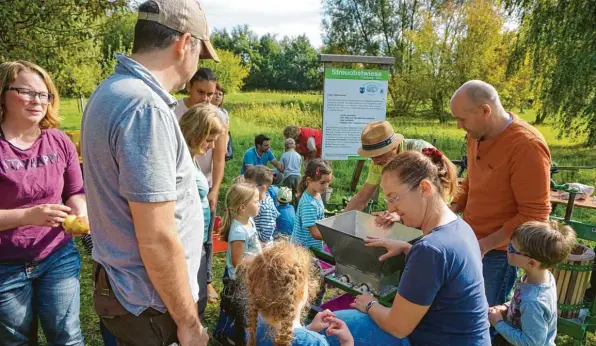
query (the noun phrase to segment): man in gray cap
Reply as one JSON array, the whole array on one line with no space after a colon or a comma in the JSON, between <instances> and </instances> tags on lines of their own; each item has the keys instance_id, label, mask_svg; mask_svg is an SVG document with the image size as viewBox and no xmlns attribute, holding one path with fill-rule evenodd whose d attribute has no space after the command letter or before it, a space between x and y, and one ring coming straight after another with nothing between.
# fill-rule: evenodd
<instances>
[{"instance_id":1,"label":"man in gray cap","mask_svg":"<svg viewBox=\"0 0 596 346\"><path fill-rule=\"evenodd\" d=\"M167 345L177 342L183 345L207 345L208 336L199 319L196 302L199 294L197 275L200 264L203 227L202 209L195 180L193 163L173 112L176 100L170 93L181 89L196 72L199 58L219 60L210 42L206 16L196 0L153 0L140 4L131 57L118 54L115 72L97 88L89 100L82 122L82 149L89 216L94 242L93 252L95 285L94 306L103 323L121 345Z\"/></svg>"}]
</instances>

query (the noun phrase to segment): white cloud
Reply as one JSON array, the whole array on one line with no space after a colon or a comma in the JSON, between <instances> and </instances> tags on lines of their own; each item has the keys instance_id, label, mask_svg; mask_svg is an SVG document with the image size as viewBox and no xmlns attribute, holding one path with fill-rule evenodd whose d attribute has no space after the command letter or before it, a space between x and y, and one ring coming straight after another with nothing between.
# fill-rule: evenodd
<instances>
[{"instance_id":1,"label":"white cloud","mask_svg":"<svg viewBox=\"0 0 596 346\"><path fill-rule=\"evenodd\" d=\"M201 5L205 11L211 31L216 28L221 29L225 28L229 30L235 26L246 24L259 35L270 33L277 34L279 38L286 36L296 36L305 34L314 46L319 48L322 44L321 35L321 0L201 0Z\"/></svg>"}]
</instances>

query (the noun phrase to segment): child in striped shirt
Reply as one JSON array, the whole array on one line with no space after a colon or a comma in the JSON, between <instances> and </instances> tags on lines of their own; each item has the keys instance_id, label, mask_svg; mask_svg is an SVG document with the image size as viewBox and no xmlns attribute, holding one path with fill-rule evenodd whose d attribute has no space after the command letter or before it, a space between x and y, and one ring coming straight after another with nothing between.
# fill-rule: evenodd
<instances>
[{"instance_id":1,"label":"child in striped shirt","mask_svg":"<svg viewBox=\"0 0 596 346\"><path fill-rule=\"evenodd\" d=\"M259 238L262 244L265 245L273 241L273 234L275 230L277 217L280 215L271 196L267 192L273 181L273 175L270 169L264 166L252 166L246 169L244 176L245 181L250 184L256 186L260 194L260 202L258 215L254 219Z\"/></svg>"},{"instance_id":2,"label":"child in striped shirt","mask_svg":"<svg viewBox=\"0 0 596 346\"><path fill-rule=\"evenodd\" d=\"M298 186L298 193L301 195L296 215L291 239L293 243L301 245L307 248L311 247L322 250L323 246L322 238L321 234L316 225L316 221L320 220L324 218L324 205L321 198L321 194L325 192L332 180L332 170L328 163L320 159L313 159L308 164Z\"/></svg>"}]
</instances>

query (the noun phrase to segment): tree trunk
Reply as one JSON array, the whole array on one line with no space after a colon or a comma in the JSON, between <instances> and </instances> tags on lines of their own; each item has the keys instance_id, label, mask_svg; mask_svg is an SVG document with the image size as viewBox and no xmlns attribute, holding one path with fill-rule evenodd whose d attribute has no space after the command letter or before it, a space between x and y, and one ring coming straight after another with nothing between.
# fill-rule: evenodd
<instances>
[{"instance_id":1,"label":"tree trunk","mask_svg":"<svg viewBox=\"0 0 596 346\"><path fill-rule=\"evenodd\" d=\"M438 118L441 124L447 122L447 114L444 110L443 95L440 93L431 98L432 107L432 111Z\"/></svg>"},{"instance_id":2,"label":"tree trunk","mask_svg":"<svg viewBox=\"0 0 596 346\"><path fill-rule=\"evenodd\" d=\"M546 118L546 112L543 111L539 111L536 115L536 117L534 123L534 124L538 125L543 124Z\"/></svg>"}]
</instances>

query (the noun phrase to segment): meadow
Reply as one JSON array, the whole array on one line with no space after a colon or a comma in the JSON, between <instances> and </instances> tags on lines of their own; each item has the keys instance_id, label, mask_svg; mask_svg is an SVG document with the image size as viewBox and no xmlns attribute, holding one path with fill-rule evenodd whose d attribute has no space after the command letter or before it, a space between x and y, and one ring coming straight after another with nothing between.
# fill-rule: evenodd
<instances>
[{"instance_id":1,"label":"meadow","mask_svg":"<svg viewBox=\"0 0 596 346\"><path fill-rule=\"evenodd\" d=\"M291 124L316 127L321 127L322 96L317 94L292 94L264 92L230 94L225 97L224 106L230 113L234 155L234 159L227 163L223 188L220 194L220 206L219 210L223 210L222 200L232 181L239 173L244 151L253 145L254 136L263 133L272 138L271 144L274 154L279 158L283 152L283 140L282 131L285 126ZM464 131L457 129L454 121L440 124L438 120L422 115L414 117L396 117L389 119L396 131L401 133L407 138L420 138L430 142L436 141L436 146L452 159L459 159L465 155ZM537 126L547 140L552 154L553 161L562 166L584 166L596 164L596 150L582 146L582 137L576 142L560 138L550 124ZM81 322L87 345L98 346L103 344L98 331L98 319L93 310L91 295L93 285L91 279L91 259L81 250L83 261L81 280ZM333 189L332 202L339 202L342 196L348 196L353 193L348 191L355 162L333 162L334 179L331 185ZM61 114L63 118L62 130L76 130L80 128L81 114L77 99L66 99L62 101ZM596 170L583 170L581 171L563 171L554 177L558 183L569 182L578 182L592 185L596 184ZM214 281L216 288L221 289L221 278L226 257L219 254L214 257ZM209 328L215 325L219 309L217 304L210 304L206 315ZM587 212L579 210L574 213L574 218L596 224L596 212ZM535 114L531 109L517 115L528 121L533 121ZM596 345L596 337L590 334L587 345ZM569 339L560 336L556 345L565 345ZM366 164L359 183L364 183L367 172ZM382 197L378 207L383 209L384 203Z\"/></svg>"}]
</instances>

